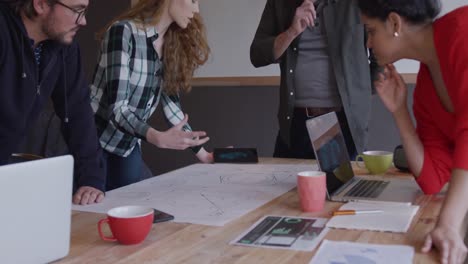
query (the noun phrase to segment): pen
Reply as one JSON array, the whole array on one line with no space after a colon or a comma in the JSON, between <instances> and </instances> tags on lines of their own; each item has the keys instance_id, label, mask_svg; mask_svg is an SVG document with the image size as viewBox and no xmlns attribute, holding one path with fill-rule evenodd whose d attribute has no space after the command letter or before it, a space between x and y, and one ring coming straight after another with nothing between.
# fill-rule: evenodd
<instances>
[{"instance_id":1,"label":"pen","mask_svg":"<svg viewBox=\"0 0 468 264\"><path fill-rule=\"evenodd\" d=\"M381 210L337 210L339 211L335 211L331 214L334 216L341 215L348 215L365 214L380 213L384 212Z\"/></svg>"}]
</instances>

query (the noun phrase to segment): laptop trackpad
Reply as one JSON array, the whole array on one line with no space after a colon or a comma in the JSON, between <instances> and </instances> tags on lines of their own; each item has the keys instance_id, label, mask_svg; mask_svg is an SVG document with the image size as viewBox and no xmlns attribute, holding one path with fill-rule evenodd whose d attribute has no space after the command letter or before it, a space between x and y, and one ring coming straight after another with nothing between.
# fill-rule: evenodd
<instances>
[{"instance_id":1,"label":"laptop trackpad","mask_svg":"<svg viewBox=\"0 0 468 264\"><path fill-rule=\"evenodd\" d=\"M419 195L423 195L423 193L420 189L415 180L411 178L406 178L388 177L384 180L389 180L390 182L383 191L378 197L374 198L376 200L382 201L403 202L407 202L414 203Z\"/></svg>"}]
</instances>

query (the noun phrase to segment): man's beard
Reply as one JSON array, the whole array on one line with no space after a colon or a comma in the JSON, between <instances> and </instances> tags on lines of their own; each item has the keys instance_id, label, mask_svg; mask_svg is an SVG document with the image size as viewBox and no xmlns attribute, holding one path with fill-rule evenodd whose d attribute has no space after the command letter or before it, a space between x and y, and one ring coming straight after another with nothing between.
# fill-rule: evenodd
<instances>
[{"instance_id":1,"label":"man's beard","mask_svg":"<svg viewBox=\"0 0 468 264\"><path fill-rule=\"evenodd\" d=\"M48 39L59 42L61 44L65 45L69 45L72 43L73 39L72 37L69 41L66 37L66 35L69 34L74 31L76 32L77 31L79 27L78 26L70 31L66 31L58 32L54 30L54 26L55 22L53 18L49 18L46 23L43 24L42 29L42 30L47 37Z\"/></svg>"}]
</instances>

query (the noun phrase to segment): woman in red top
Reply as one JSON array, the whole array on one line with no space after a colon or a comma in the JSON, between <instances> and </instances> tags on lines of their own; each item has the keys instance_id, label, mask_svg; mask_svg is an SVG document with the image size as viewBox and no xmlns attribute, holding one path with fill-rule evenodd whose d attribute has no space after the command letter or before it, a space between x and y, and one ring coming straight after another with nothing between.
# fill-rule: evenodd
<instances>
[{"instance_id":1,"label":"woman in red top","mask_svg":"<svg viewBox=\"0 0 468 264\"><path fill-rule=\"evenodd\" d=\"M381 99L396 121L404 147L409 166L422 190L428 194L438 193L450 179L450 185L437 224L427 237L422 250L427 253L433 245L439 249L442 263L462 263L466 255L467 249L459 232L468 207L468 6L457 9L434 21L440 10L440 2L436 0L358 0L363 21L367 28L368 38L367 46L373 50L378 62L384 69L375 85ZM407 105L407 87L392 63L404 58L413 59L421 62L414 94L413 110L417 123L417 128L412 122Z\"/></svg>"}]
</instances>

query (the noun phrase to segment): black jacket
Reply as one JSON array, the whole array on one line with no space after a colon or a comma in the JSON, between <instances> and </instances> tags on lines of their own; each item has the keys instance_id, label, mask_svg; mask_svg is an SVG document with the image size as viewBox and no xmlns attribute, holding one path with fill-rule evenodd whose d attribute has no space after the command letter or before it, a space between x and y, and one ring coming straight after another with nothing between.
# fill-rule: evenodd
<instances>
[{"instance_id":1,"label":"black jacket","mask_svg":"<svg viewBox=\"0 0 468 264\"><path fill-rule=\"evenodd\" d=\"M32 46L21 18L5 3L0 2L0 165L7 163L9 156L16 151L19 145L34 123L43 108L50 98L52 98L56 113L62 121L62 132L75 161L75 187L90 186L104 191L105 181L105 174L101 162L102 152L98 143L92 110L90 104L89 88L85 80L81 64L79 47L76 42L68 46L49 40L44 42L40 69L36 64Z\"/></svg>"}]
</instances>

